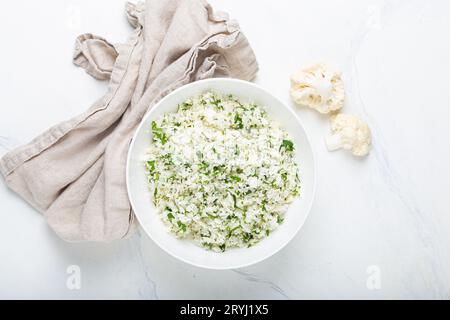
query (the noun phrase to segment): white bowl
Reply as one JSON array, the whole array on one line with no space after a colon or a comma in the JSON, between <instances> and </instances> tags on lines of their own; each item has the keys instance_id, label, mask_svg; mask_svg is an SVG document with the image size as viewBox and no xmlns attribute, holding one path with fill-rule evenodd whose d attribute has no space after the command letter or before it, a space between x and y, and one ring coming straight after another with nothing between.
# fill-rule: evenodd
<instances>
[{"instance_id":1,"label":"white bowl","mask_svg":"<svg viewBox=\"0 0 450 320\"><path fill-rule=\"evenodd\" d=\"M234 79L210 79L193 83L182 87L168 95L152 108L142 121L135 134L129 150L127 165L127 185L130 201L135 214L145 232L165 251L176 258L190 264L200 267L211 269L232 269L244 267L257 263L271 256L277 252L293 239L304 223L310 210L313 201L315 189L315 165L313 153L308 137L296 114L288 107L264 89L252 83ZM150 192L148 188L144 162L145 150L151 145L151 136L150 132L151 122L163 114L176 111L179 104L189 98L208 90L212 90L226 94L232 94L239 98L252 101L265 108L271 118L277 121L289 132L296 144L296 153L301 182L301 196L290 205L283 224L266 238L256 245L250 248L231 249L223 253L217 253L205 250L188 240L180 240L170 233L162 221L151 200Z\"/></svg>"}]
</instances>

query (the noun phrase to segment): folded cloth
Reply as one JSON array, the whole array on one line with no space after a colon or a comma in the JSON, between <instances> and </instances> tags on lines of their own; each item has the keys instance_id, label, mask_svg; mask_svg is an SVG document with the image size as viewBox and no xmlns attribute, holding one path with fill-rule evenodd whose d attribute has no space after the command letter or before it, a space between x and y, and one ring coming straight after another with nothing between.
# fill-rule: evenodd
<instances>
[{"instance_id":1,"label":"folded cloth","mask_svg":"<svg viewBox=\"0 0 450 320\"><path fill-rule=\"evenodd\" d=\"M211 77L233 77L251 81L258 69L254 54L248 42L235 21L229 20L226 14L213 12L211 6L202 0L149 0L144 3L127 4L126 9L129 22L135 28L126 44L113 45L100 37L89 34L80 36L76 42L74 62L95 78L110 81L107 93L87 111L79 116L55 126L29 143L7 154L0 161L0 169L9 187L16 192L44 215L49 224L62 239L69 241L110 241L126 237L133 230L134 218L127 195L125 172L127 151L134 132L146 112L164 96L175 89L190 82Z\"/></svg>"}]
</instances>

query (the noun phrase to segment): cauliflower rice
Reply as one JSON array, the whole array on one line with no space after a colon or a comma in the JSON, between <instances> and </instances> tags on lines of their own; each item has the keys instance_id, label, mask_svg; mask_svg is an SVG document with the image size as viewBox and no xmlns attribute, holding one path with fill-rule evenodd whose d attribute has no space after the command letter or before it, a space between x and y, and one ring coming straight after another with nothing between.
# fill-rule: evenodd
<instances>
[{"instance_id":1,"label":"cauliflower rice","mask_svg":"<svg viewBox=\"0 0 450 320\"><path fill-rule=\"evenodd\" d=\"M283 222L288 206L300 193L300 182L297 165L294 159L295 153L295 146L288 134L277 123L270 120L262 108L252 103L244 103L230 95L221 95L210 91L199 96L189 99L180 105L177 112L167 113L152 123L152 144L147 155L146 167L152 199L164 222L177 237L190 239L208 249L218 252L231 248L252 246L266 237Z\"/></svg>"}]
</instances>

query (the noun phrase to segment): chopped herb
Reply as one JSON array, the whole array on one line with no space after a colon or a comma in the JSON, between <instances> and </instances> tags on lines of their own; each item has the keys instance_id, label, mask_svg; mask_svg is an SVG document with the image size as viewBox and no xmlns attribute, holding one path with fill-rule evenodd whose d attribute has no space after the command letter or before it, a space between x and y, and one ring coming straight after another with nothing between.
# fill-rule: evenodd
<instances>
[{"instance_id":1,"label":"chopped herb","mask_svg":"<svg viewBox=\"0 0 450 320\"><path fill-rule=\"evenodd\" d=\"M277 217L277 222L278 224L282 224L284 222L284 218L282 218L279 214Z\"/></svg>"},{"instance_id":2,"label":"chopped herb","mask_svg":"<svg viewBox=\"0 0 450 320\"><path fill-rule=\"evenodd\" d=\"M186 232L187 228L187 226L179 221L177 223L179 228L184 232Z\"/></svg>"},{"instance_id":3,"label":"chopped herb","mask_svg":"<svg viewBox=\"0 0 450 320\"><path fill-rule=\"evenodd\" d=\"M236 113L234 119L234 123L233 128L236 129L242 129L244 128L243 121L241 117L238 113Z\"/></svg>"},{"instance_id":4,"label":"chopped herb","mask_svg":"<svg viewBox=\"0 0 450 320\"><path fill-rule=\"evenodd\" d=\"M163 145L164 145L167 143L168 139L167 135L163 132L162 128L158 127L157 123L154 120L152 123L152 132L155 137L160 140Z\"/></svg>"},{"instance_id":5,"label":"chopped herb","mask_svg":"<svg viewBox=\"0 0 450 320\"><path fill-rule=\"evenodd\" d=\"M283 147L286 151L290 151L290 152L294 151L294 143L292 141L288 140L283 140L282 145L280 147L280 152Z\"/></svg>"},{"instance_id":6,"label":"chopped herb","mask_svg":"<svg viewBox=\"0 0 450 320\"><path fill-rule=\"evenodd\" d=\"M212 215L208 213L207 212L207 216L212 219L215 219L219 217Z\"/></svg>"},{"instance_id":7,"label":"chopped herb","mask_svg":"<svg viewBox=\"0 0 450 320\"><path fill-rule=\"evenodd\" d=\"M238 156L239 154L240 156L240 150L237 144L235 147L235 153L234 154Z\"/></svg>"},{"instance_id":8,"label":"chopped herb","mask_svg":"<svg viewBox=\"0 0 450 320\"><path fill-rule=\"evenodd\" d=\"M225 166L223 165L219 165L221 166L214 166L213 168L213 172L215 176L219 175L219 174L224 172L225 168Z\"/></svg>"},{"instance_id":9,"label":"chopped herb","mask_svg":"<svg viewBox=\"0 0 450 320\"><path fill-rule=\"evenodd\" d=\"M235 194L232 194L233 201L234 205L234 208L237 208L237 198Z\"/></svg>"},{"instance_id":10,"label":"chopped herb","mask_svg":"<svg viewBox=\"0 0 450 320\"><path fill-rule=\"evenodd\" d=\"M207 238L211 237L212 234L211 231L208 230L208 234L200 233L202 234L200 234L202 238Z\"/></svg>"},{"instance_id":11,"label":"chopped herb","mask_svg":"<svg viewBox=\"0 0 450 320\"><path fill-rule=\"evenodd\" d=\"M242 227L240 226L241 225L237 226L234 228L228 231L227 237L228 239L232 237L231 236L233 235L233 232Z\"/></svg>"},{"instance_id":12,"label":"chopped herb","mask_svg":"<svg viewBox=\"0 0 450 320\"><path fill-rule=\"evenodd\" d=\"M217 109L222 110L224 110L223 106L221 105L222 101L221 99L216 99L218 98L214 97L212 102L210 103L213 104Z\"/></svg>"},{"instance_id":13,"label":"chopped herb","mask_svg":"<svg viewBox=\"0 0 450 320\"><path fill-rule=\"evenodd\" d=\"M173 212L169 212L167 216L168 219L171 223L174 218L175 218L173 214L171 213Z\"/></svg>"},{"instance_id":14,"label":"chopped herb","mask_svg":"<svg viewBox=\"0 0 450 320\"><path fill-rule=\"evenodd\" d=\"M185 111L191 108L193 105L192 101L187 101L179 105L179 110L181 111Z\"/></svg>"},{"instance_id":15,"label":"chopped herb","mask_svg":"<svg viewBox=\"0 0 450 320\"><path fill-rule=\"evenodd\" d=\"M203 161L202 161L200 165L199 166L200 170L204 171L208 169L209 168L209 164Z\"/></svg>"},{"instance_id":16,"label":"chopped herb","mask_svg":"<svg viewBox=\"0 0 450 320\"><path fill-rule=\"evenodd\" d=\"M151 173L155 171L156 163L156 161L152 160L154 161L147 161L146 167L148 171L152 172Z\"/></svg>"},{"instance_id":17,"label":"chopped herb","mask_svg":"<svg viewBox=\"0 0 450 320\"><path fill-rule=\"evenodd\" d=\"M172 158L172 154L168 153L164 155L160 158L163 160L164 164L168 165L172 165L174 164Z\"/></svg>"},{"instance_id":18,"label":"chopped herb","mask_svg":"<svg viewBox=\"0 0 450 320\"><path fill-rule=\"evenodd\" d=\"M237 176L230 176L229 178L234 181L236 182L240 182L241 180L241 178Z\"/></svg>"},{"instance_id":19,"label":"chopped herb","mask_svg":"<svg viewBox=\"0 0 450 320\"><path fill-rule=\"evenodd\" d=\"M248 243L249 241L253 239L254 236L250 233L244 233L243 238L244 242Z\"/></svg>"},{"instance_id":20,"label":"chopped herb","mask_svg":"<svg viewBox=\"0 0 450 320\"><path fill-rule=\"evenodd\" d=\"M268 202L267 199L264 199L262 202L262 210L265 212L267 212L267 210L266 206Z\"/></svg>"}]
</instances>

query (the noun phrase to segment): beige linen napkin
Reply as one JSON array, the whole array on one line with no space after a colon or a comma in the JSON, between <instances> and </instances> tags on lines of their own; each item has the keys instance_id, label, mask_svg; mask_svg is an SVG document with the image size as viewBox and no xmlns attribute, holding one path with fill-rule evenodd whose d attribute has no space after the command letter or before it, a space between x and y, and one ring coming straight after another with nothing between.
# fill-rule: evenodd
<instances>
[{"instance_id":1,"label":"beige linen napkin","mask_svg":"<svg viewBox=\"0 0 450 320\"><path fill-rule=\"evenodd\" d=\"M107 93L87 111L79 116L55 126L28 144L5 155L0 161L0 168L9 187L42 213L59 236L68 241L109 241L127 236L132 228L134 217L130 207L125 184L125 170L127 151L134 132L146 112L165 95L184 84L201 79L213 77L232 77L249 80L255 76L258 68L254 54L236 22L229 20L226 14L213 12L212 8L203 0L149 0L144 3L128 4L126 8L128 19L135 29L127 43L114 46L102 38L88 34L78 37L76 44L74 63L96 78L110 81Z\"/></svg>"}]
</instances>

